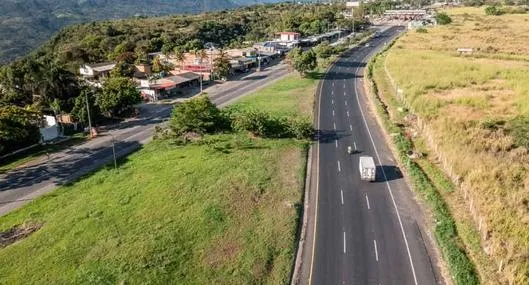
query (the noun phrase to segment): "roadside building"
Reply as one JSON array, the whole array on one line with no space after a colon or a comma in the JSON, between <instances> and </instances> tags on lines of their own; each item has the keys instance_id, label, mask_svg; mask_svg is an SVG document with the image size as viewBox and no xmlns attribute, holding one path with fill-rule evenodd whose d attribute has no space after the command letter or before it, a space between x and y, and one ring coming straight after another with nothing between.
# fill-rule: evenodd
<instances>
[{"instance_id":1,"label":"roadside building","mask_svg":"<svg viewBox=\"0 0 529 285\"><path fill-rule=\"evenodd\" d=\"M289 42L298 41L300 38L300 33L294 32L282 32L278 33L279 36L279 40L283 42Z\"/></svg>"},{"instance_id":2,"label":"roadside building","mask_svg":"<svg viewBox=\"0 0 529 285\"><path fill-rule=\"evenodd\" d=\"M113 70L116 65L116 62L103 62L105 63L89 64L85 64L81 65L79 71L81 75L82 76L86 79L91 80L99 80L108 76L111 71Z\"/></svg>"},{"instance_id":3,"label":"roadside building","mask_svg":"<svg viewBox=\"0 0 529 285\"><path fill-rule=\"evenodd\" d=\"M178 95L182 90L182 89L198 85L200 79L200 75L192 72L181 72L183 73L173 74L170 76L162 78L152 77L149 79L144 79L140 80L140 88L139 86L140 93L145 101L156 101L165 98Z\"/></svg>"}]
</instances>

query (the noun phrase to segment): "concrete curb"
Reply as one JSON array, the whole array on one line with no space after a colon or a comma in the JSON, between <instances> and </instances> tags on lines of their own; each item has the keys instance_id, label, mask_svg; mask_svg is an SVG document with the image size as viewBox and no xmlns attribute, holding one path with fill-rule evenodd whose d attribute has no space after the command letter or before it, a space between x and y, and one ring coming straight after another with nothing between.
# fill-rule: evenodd
<instances>
[{"instance_id":1,"label":"concrete curb","mask_svg":"<svg viewBox=\"0 0 529 285\"><path fill-rule=\"evenodd\" d=\"M306 238L307 233L306 232L307 224L308 220L309 196L311 185L312 159L313 149L311 144L308 151L307 160L306 175L305 186L304 199L303 220L302 225L295 263L294 271L291 280L291 284L299 284L300 273L302 264L302 257L304 245Z\"/></svg>"}]
</instances>

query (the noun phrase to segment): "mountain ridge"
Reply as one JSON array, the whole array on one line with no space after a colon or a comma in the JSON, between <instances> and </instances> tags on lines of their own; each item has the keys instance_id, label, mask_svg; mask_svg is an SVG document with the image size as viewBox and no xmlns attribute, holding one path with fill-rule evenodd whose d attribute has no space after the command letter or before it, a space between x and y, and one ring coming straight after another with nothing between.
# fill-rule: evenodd
<instances>
[{"instance_id":1,"label":"mountain ridge","mask_svg":"<svg viewBox=\"0 0 529 285\"><path fill-rule=\"evenodd\" d=\"M152 0L72 0L68 1L60 0L1 0L3 8L0 12L0 63L7 63L30 52L48 40L54 34L62 28L68 25L87 22L125 18L133 16L158 16L174 14L185 14L234 8L240 6L280 2L276 0Z\"/></svg>"}]
</instances>

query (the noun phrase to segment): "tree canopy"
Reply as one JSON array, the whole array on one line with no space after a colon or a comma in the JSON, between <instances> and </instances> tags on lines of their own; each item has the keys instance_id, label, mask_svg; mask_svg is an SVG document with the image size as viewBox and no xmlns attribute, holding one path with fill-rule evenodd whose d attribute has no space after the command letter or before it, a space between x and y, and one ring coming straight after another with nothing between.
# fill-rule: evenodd
<instances>
[{"instance_id":1,"label":"tree canopy","mask_svg":"<svg viewBox=\"0 0 529 285\"><path fill-rule=\"evenodd\" d=\"M97 98L96 103L100 109L107 117L111 117L120 115L125 111L129 110L131 106L141 101L141 97L134 83L129 78L121 77L110 77L105 82L101 93Z\"/></svg>"}]
</instances>

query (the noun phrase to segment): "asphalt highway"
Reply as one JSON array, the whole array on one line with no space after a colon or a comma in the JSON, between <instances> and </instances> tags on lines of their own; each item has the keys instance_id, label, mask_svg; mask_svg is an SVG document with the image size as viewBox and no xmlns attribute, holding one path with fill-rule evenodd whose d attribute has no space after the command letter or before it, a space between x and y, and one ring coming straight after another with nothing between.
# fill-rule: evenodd
<instances>
[{"instance_id":1,"label":"asphalt highway","mask_svg":"<svg viewBox=\"0 0 529 285\"><path fill-rule=\"evenodd\" d=\"M317 158L318 170L316 220L309 276L309 284L352 284L403 285L407 284L418 285L438 284L437 276L422 234L415 218L416 204L409 195L410 191L399 170L383 135L367 105L363 87L363 80L364 69L370 57L394 37L402 27L391 27L365 44L346 53L330 68L320 86ZM369 182L360 180L358 164L360 155L368 155L374 157L377 168L377 181ZM355 154L347 154L348 146L358 150Z\"/></svg>"}]
</instances>

